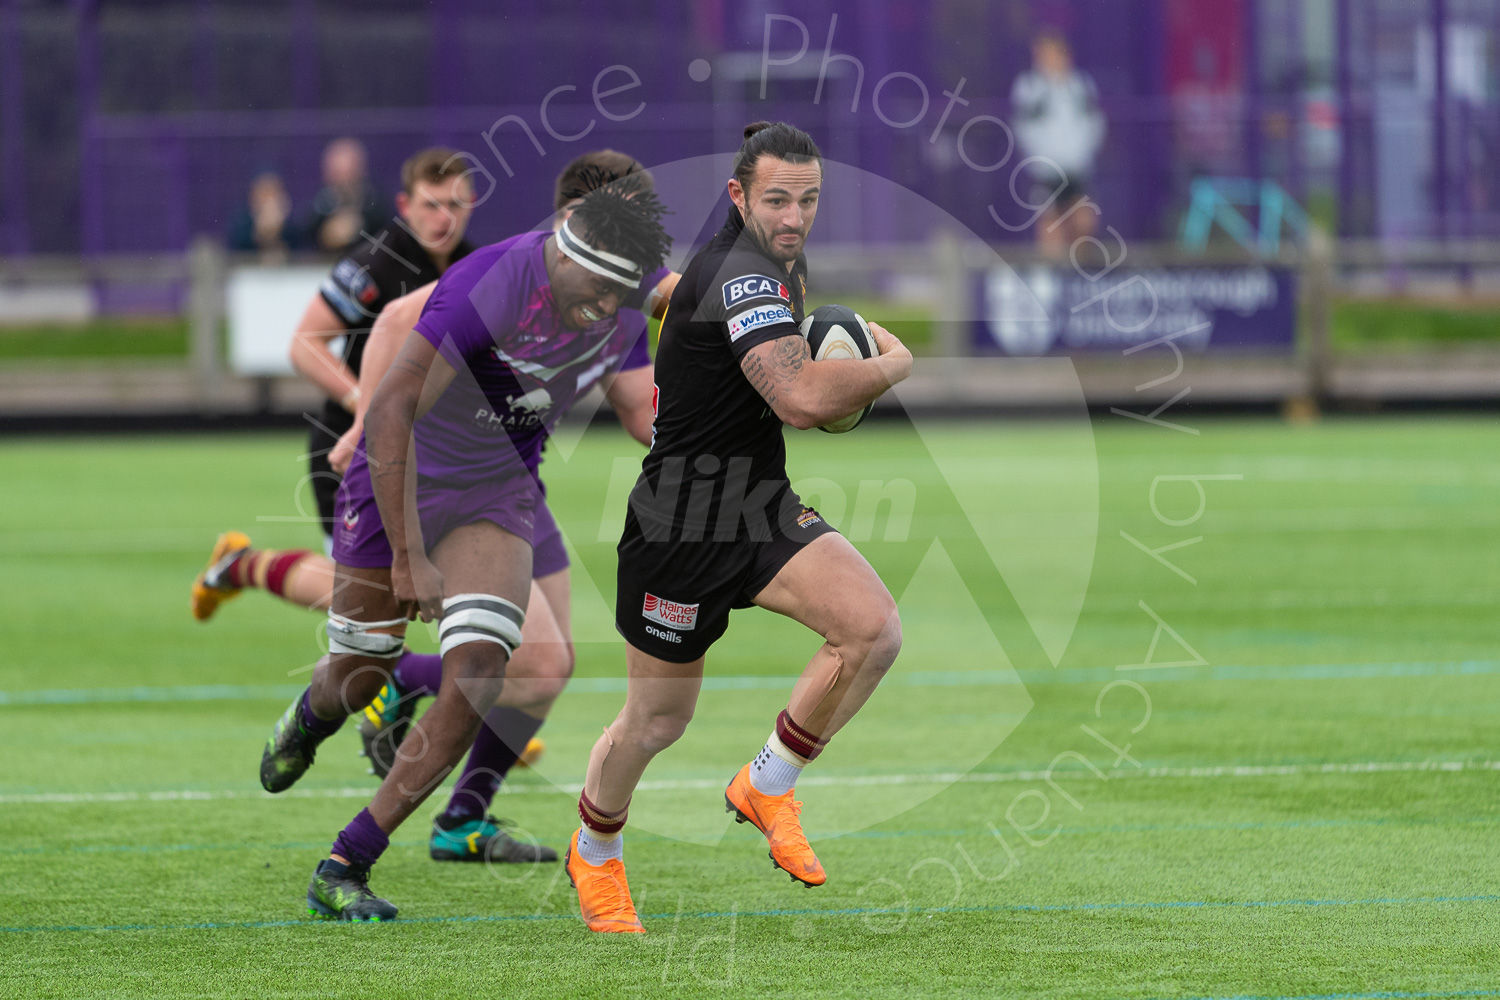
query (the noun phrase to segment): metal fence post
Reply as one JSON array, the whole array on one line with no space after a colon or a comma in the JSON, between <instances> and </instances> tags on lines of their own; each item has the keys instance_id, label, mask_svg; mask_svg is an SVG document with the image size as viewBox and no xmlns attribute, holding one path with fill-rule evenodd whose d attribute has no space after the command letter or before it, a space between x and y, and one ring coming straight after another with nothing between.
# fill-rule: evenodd
<instances>
[{"instance_id":1,"label":"metal fence post","mask_svg":"<svg viewBox=\"0 0 1500 1000\"><path fill-rule=\"evenodd\" d=\"M1334 288L1334 240L1320 227L1314 226L1309 230L1303 267L1304 311L1306 337L1304 342L1307 398L1316 409L1329 403L1332 362L1331 328L1332 324L1332 299Z\"/></svg>"},{"instance_id":2,"label":"metal fence post","mask_svg":"<svg viewBox=\"0 0 1500 1000\"><path fill-rule=\"evenodd\" d=\"M200 412L213 413L223 409L221 397L224 361L221 343L221 331L225 308L225 286L227 275L226 250L211 236L198 236L193 241L188 252L190 341L190 354L196 400Z\"/></svg>"}]
</instances>

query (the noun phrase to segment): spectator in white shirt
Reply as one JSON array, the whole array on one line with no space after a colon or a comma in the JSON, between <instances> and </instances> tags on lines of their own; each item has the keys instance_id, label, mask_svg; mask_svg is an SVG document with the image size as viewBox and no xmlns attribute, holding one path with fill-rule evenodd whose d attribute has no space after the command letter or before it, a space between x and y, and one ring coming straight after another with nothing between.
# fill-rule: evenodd
<instances>
[{"instance_id":1,"label":"spectator in white shirt","mask_svg":"<svg viewBox=\"0 0 1500 1000\"><path fill-rule=\"evenodd\" d=\"M1011 96L1017 140L1025 156L1041 158L1028 165L1033 211L1047 205L1037 222L1037 247L1049 257L1062 258L1075 240L1093 235L1098 212L1089 205L1079 205L1086 197L1098 150L1104 141L1106 126L1093 79L1075 67L1067 40L1055 30L1046 30L1033 39L1033 68L1016 77Z\"/></svg>"}]
</instances>

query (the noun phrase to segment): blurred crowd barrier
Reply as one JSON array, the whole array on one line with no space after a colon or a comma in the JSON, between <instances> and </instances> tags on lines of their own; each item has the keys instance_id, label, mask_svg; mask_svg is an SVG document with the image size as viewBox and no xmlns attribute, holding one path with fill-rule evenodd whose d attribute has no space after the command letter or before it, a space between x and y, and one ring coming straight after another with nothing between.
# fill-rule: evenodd
<instances>
[{"instance_id":1,"label":"blurred crowd barrier","mask_svg":"<svg viewBox=\"0 0 1500 1000\"><path fill-rule=\"evenodd\" d=\"M924 243L818 244L814 303L841 301L894 329L918 354L916 373L887 404L956 413L1115 407L1149 414L1164 404L1282 404L1302 413L1326 405L1392 402L1486 401L1500 398L1500 342L1350 350L1333 335L1335 303L1366 300L1381 311L1438 302L1450 307L1500 307L1500 244L1489 241L1410 242L1332 241L1315 232L1307 242L1261 258L1230 244L1191 254L1175 243L1139 243L1121 260L1046 257L1029 248L997 248L947 231ZM328 263L314 256L273 264L229 252L205 237L183 254L81 258L15 257L0 267L0 322L69 322L145 303L187 327L181 356L0 359L0 413L6 416L146 414L185 416L294 415L318 404L317 390L293 374L285 358L292 331Z\"/></svg>"}]
</instances>

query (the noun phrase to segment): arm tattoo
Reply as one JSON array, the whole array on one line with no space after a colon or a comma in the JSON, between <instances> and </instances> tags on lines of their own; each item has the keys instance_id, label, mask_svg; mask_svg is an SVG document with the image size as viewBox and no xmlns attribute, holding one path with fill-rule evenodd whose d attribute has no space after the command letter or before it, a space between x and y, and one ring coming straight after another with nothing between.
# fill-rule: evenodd
<instances>
[{"instance_id":1,"label":"arm tattoo","mask_svg":"<svg viewBox=\"0 0 1500 1000\"><path fill-rule=\"evenodd\" d=\"M776 373L780 381L787 383L795 382L801 375L805 361L809 359L809 352L807 342L802 336L785 336L775 341L773 357L777 365Z\"/></svg>"},{"instance_id":2,"label":"arm tattoo","mask_svg":"<svg viewBox=\"0 0 1500 1000\"><path fill-rule=\"evenodd\" d=\"M748 353L741 358L741 369L753 387L765 399L768 404L774 405L777 397L774 386L769 375L758 356L753 353Z\"/></svg>"},{"instance_id":3,"label":"arm tattoo","mask_svg":"<svg viewBox=\"0 0 1500 1000\"><path fill-rule=\"evenodd\" d=\"M773 407L778 398L778 390L794 383L800 379L805 363L809 358L807 343L801 336L784 336L771 343L771 350L766 353L765 361L753 350L741 358L742 371L755 389Z\"/></svg>"}]
</instances>

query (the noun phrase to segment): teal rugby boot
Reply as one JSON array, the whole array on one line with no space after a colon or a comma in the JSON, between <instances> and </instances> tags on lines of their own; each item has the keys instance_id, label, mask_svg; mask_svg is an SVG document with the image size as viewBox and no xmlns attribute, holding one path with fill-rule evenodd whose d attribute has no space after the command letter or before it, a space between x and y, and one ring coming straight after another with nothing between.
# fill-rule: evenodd
<instances>
[{"instance_id":1,"label":"teal rugby boot","mask_svg":"<svg viewBox=\"0 0 1500 1000\"><path fill-rule=\"evenodd\" d=\"M481 820L472 820L460 823L451 829L445 829L440 825L442 818L434 822L429 847L430 856L433 860L478 862L487 860L498 863L537 863L556 862L559 858L556 851L543 845L519 841L509 835L503 827L510 825L509 821L487 816Z\"/></svg>"},{"instance_id":2,"label":"teal rugby boot","mask_svg":"<svg viewBox=\"0 0 1500 1000\"><path fill-rule=\"evenodd\" d=\"M361 742L361 755L368 759L371 774L383 780L395 762L397 750L405 739L413 721L413 710L418 699L408 694L393 681L382 688L370 705L365 708L361 714L359 729Z\"/></svg>"}]
</instances>

